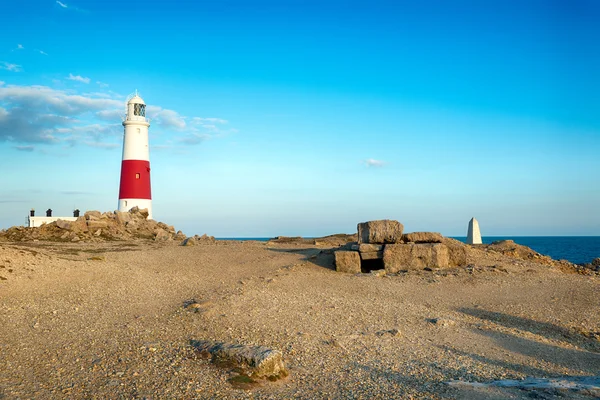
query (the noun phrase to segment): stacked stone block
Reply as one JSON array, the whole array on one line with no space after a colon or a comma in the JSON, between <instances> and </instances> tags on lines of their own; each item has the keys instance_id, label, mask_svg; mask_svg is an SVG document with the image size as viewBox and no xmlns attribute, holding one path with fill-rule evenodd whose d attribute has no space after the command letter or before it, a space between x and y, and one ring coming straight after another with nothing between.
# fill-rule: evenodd
<instances>
[{"instance_id":1,"label":"stacked stone block","mask_svg":"<svg viewBox=\"0 0 600 400\"><path fill-rule=\"evenodd\" d=\"M349 244L335 252L336 271L340 272L355 273L361 272L361 263L365 261L381 260L386 273L395 273L406 270L418 270L426 268L446 268L466 264L466 251L464 246L443 237L440 233L432 232L416 232L403 234L403 225L397 221L389 220L379 220L358 223L358 242Z\"/></svg>"}]
</instances>

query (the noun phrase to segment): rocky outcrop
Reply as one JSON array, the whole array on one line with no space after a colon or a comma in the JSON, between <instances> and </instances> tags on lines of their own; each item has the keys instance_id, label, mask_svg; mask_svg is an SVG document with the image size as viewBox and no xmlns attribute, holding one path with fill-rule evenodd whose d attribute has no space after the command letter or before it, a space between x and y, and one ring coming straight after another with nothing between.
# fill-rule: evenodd
<instances>
[{"instance_id":1,"label":"rocky outcrop","mask_svg":"<svg viewBox=\"0 0 600 400\"><path fill-rule=\"evenodd\" d=\"M117 211L113 212L88 211L74 221L59 220L35 228L13 227L0 232L0 241L58 241L65 242L115 240L147 239L165 242L176 240L181 241L187 237L180 231L176 233L174 227L161 222L147 219L148 215L147 210L134 207L128 212ZM214 238L204 235L206 240L214 242Z\"/></svg>"}]
</instances>

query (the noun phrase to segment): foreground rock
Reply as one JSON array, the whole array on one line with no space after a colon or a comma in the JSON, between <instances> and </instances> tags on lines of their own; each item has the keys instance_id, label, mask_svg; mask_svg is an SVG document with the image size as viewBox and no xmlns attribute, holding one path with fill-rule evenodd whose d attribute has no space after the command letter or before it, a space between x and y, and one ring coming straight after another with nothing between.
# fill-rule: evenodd
<instances>
[{"instance_id":1,"label":"foreground rock","mask_svg":"<svg viewBox=\"0 0 600 400\"><path fill-rule=\"evenodd\" d=\"M600 395L600 376L566 376L557 378L537 378L531 377L521 380L508 379L502 380L498 380L487 383L460 381L453 381L447 382L448 385L458 387L465 386L469 386L481 388L486 387L494 387L517 388L521 390L531 391L536 390L547 390L552 392L557 391L561 391L560 397L567 397L567 391L578 392L598 399ZM541 398L536 395L530 397Z\"/></svg>"},{"instance_id":2,"label":"foreground rock","mask_svg":"<svg viewBox=\"0 0 600 400\"><path fill-rule=\"evenodd\" d=\"M253 378L276 378L283 375L287 375L283 361L281 352L262 346L249 346L238 344L229 344L221 342L211 341L203 341L191 340L190 343L198 352L210 355L214 363L224 363L241 369Z\"/></svg>"}]
</instances>

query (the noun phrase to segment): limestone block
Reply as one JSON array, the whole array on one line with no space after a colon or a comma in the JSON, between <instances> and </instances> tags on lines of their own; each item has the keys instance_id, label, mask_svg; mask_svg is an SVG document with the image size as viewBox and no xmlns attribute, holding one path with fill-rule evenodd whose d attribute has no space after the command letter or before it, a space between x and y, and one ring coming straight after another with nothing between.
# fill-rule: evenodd
<instances>
[{"instance_id":1,"label":"limestone block","mask_svg":"<svg viewBox=\"0 0 600 400\"><path fill-rule=\"evenodd\" d=\"M165 230L160 228L155 231L155 235L154 240L157 241L165 241L172 240L171 235Z\"/></svg>"},{"instance_id":2,"label":"limestone block","mask_svg":"<svg viewBox=\"0 0 600 400\"><path fill-rule=\"evenodd\" d=\"M442 243L443 237L440 233L434 232L414 232L410 233L403 234L404 242L423 243Z\"/></svg>"},{"instance_id":3,"label":"limestone block","mask_svg":"<svg viewBox=\"0 0 600 400\"><path fill-rule=\"evenodd\" d=\"M383 256L384 267L387 273L396 273L401 270L410 269L422 269L429 267L445 268L449 266L449 255L448 248L443 244L436 243L434 244L416 244L411 243L407 244L394 244L386 245L384 249Z\"/></svg>"},{"instance_id":4,"label":"limestone block","mask_svg":"<svg viewBox=\"0 0 600 400\"><path fill-rule=\"evenodd\" d=\"M383 250L383 245L377 244L368 244L365 243L358 245L358 251L362 253L373 252L378 252Z\"/></svg>"},{"instance_id":5,"label":"limestone block","mask_svg":"<svg viewBox=\"0 0 600 400\"><path fill-rule=\"evenodd\" d=\"M466 245L463 243L454 239L444 238L443 244L448 247L449 259L449 266L454 267L459 267L467 265L467 252Z\"/></svg>"},{"instance_id":6,"label":"limestone block","mask_svg":"<svg viewBox=\"0 0 600 400\"><path fill-rule=\"evenodd\" d=\"M77 233L86 232L88 231L88 229L85 216L79 216L76 221L72 222L70 225L70 230Z\"/></svg>"},{"instance_id":7,"label":"limestone block","mask_svg":"<svg viewBox=\"0 0 600 400\"><path fill-rule=\"evenodd\" d=\"M361 261L359 253L355 251L343 251L334 251L335 259L336 271L340 272L351 273L361 273Z\"/></svg>"},{"instance_id":8,"label":"limestone block","mask_svg":"<svg viewBox=\"0 0 600 400\"><path fill-rule=\"evenodd\" d=\"M59 219L56 222L56 226L61 229L69 230L71 227L71 222Z\"/></svg>"},{"instance_id":9,"label":"limestone block","mask_svg":"<svg viewBox=\"0 0 600 400\"><path fill-rule=\"evenodd\" d=\"M87 224L89 230L94 230L94 231L98 229L107 228L108 225L107 222L98 220L89 220L88 219Z\"/></svg>"},{"instance_id":10,"label":"limestone block","mask_svg":"<svg viewBox=\"0 0 600 400\"><path fill-rule=\"evenodd\" d=\"M127 212L115 211L116 220L117 220L119 224L124 225L128 222L131 221L131 214Z\"/></svg>"},{"instance_id":11,"label":"limestone block","mask_svg":"<svg viewBox=\"0 0 600 400\"><path fill-rule=\"evenodd\" d=\"M359 253L360 255L361 260L367 260L382 259L383 257L383 251L379 251L377 252L365 252Z\"/></svg>"},{"instance_id":12,"label":"limestone block","mask_svg":"<svg viewBox=\"0 0 600 400\"><path fill-rule=\"evenodd\" d=\"M100 219L102 214L101 215L100 211L86 211L84 215L86 220L95 220Z\"/></svg>"},{"instance_id":13,"label":"limestone block","mask_svg":"<svg viewBox=\"0 0 600 400\"><path fill-rule=\"evenodd\" d=\"M190 343L195 349L201 353L209 354L214 362L219 362L234 366L243 370L251 376L257 378L264 378L278 376L281 374L287 374L284 364L282 354L280 351L261 346L252 346L211 341L210 340L202 341L191 340Z\"/></svg>"},{"instance_id":14,"label":"limestone block","mask_svg":"<svg viewBox=\"0 0 600 400\"><path fill-rule=\"evenodd\" d=\"M469 244L482 244L482 240L479 226L478 221L474 218L473 218L469 221L468 230L468 231L466 243Z\"/></svg>"},{"instance_id":15,"label":"limestone block","mask_svg":"<svg viewBox=\"0 0 600 400\"><path fill-rule=\"evenodd\" d=\"M377 220L375 221L370 221L358 224L357 228L358 230L358 243L384 244L393 243L398 243L402 241L403 225L397 221L393 220Z\"/></svg>"}]
</instances>

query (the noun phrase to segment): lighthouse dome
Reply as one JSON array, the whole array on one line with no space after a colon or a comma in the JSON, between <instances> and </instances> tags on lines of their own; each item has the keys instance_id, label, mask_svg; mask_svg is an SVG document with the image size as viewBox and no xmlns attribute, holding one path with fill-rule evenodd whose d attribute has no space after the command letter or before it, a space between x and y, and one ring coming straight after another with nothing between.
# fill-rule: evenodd
<instances>
[{"instance_id":1,"label":"lighthouse dome","mask_svg":"<svg viewBox=\"0 0 600 400\"><path fill-rule=\"evenodd\" d=\"M138 121L148 123L148 121L146 118L146 105L143 99L138 95L137 90L127 101L125 121Z\"/></svg>"},{"instance_id":2,"label":"lighthouse dome","mask_svg":"<svg viewBox=\"0 0 600 400\"><path fill-rule=\"evenodd\" d=\"M138 95L136 94L128 100L128 104L145 104L144 100Z\"/></svg>"}]
</instances>

